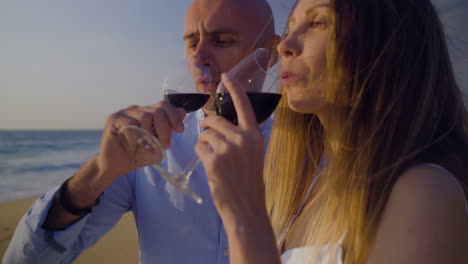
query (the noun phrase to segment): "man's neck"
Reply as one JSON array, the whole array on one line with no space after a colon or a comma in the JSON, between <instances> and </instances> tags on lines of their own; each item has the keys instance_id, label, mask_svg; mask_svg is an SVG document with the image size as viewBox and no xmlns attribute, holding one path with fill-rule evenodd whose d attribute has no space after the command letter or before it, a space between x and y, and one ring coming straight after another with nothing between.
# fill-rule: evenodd
<instances>
[{"instance_id":1,"label":"man's neck","mask_svg":"<svg viewBox=\"0 0 468 264\"><path fill-rule=\"evenodd\" d=\"M207 116L212 116L216 115L216 111L208 109L207 110L204 106L203 110L205 118Z\"/></svg>"}]
</instances>

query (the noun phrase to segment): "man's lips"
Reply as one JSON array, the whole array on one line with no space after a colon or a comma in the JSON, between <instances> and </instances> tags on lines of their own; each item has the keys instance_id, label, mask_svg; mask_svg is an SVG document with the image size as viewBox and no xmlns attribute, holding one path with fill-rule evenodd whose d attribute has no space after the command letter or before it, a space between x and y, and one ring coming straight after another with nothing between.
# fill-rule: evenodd
<instances>
[{"instance_id":1,"label":"man's lips","mask_svg":"<svg viewBox=\"0 0 468 264\"><path fill-rule=\"evenodd\" d=\"M199 91L210 93L213 93L217 87L217 85L220 83L218 82L200 81L198 82L197 83L197 87Z\"/></svg>"},{"instance_id":2,"label":"man's lips","mask_svg":"<svg viewBox=\"0 0 468 264\"><path fill-rule=\"evenodd\" d=\"M281 73L281 77L282 83L286 85L291 84L299 80L299 75L293 72L289 71L284 71Z\"/></svg>"}]
</instances>

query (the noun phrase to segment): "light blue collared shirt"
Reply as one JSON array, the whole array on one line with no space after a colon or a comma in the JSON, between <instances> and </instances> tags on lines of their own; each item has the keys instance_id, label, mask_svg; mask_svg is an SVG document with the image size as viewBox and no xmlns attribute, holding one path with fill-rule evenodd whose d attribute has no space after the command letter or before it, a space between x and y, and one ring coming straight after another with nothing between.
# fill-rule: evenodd
<instances>
[{"instance_id":1,"label":"light blue collared shirt","mask_svg":"<svg viewBox=\"0 0 468 264\"><path fill-rule=\"evenodd\" d=\"M3 259L3 263L70 263L114 227L124 213L131 211L134 215L138 234L140 253L140 263L195 263L229 263L228 243L222 222L216 210L212 200L203 167L199 165L191 176L190 188L202 197L204 203L200 205L184 195L160 177L154 168L150 167L141 168L123 176L106 189L99 205L91 214L85 216L63 231L48 231L41 228L58 189L57 186L40 197L21 219ZM196 155L193 148L201 131L198 123L204 118L201 110L188 115L184 122L186 130L182 133L174 133L163 166L168 166L170 171L179 171ZM271 119L260 125L264 136L268 137L271 126Z\"/></svg>"}]
</instances>

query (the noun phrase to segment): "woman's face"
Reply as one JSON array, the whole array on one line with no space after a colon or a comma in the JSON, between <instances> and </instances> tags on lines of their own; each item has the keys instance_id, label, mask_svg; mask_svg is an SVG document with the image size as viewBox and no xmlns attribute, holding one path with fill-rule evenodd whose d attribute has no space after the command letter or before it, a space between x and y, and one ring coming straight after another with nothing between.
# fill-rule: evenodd
<instances>
[{"instance_id":1,"label":"woman's face","mask_svg":"<svg viewBox=\"0 0 468 264\"><path fill-rule=\"evenodd\" d=\"M329 15L331 11L330 0L300 0L289 19L287 30L287 35L278 46L278 51L282 57L283 69L281 75L284 91L287 95L289 107L298 112L319 114L323 109L324 105L323 94L326 83L326 50L329 37Z\"/></svg>"}]
</instances>

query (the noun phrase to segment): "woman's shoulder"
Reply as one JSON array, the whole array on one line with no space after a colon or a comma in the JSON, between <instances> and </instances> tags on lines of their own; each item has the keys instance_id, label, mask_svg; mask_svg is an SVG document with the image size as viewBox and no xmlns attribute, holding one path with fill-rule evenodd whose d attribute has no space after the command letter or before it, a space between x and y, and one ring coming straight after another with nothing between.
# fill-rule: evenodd
<instances>
[{"instance_id":1,"label":"woman's shoulder","mask_svg":"<svg viewBox=\"0 0 468 264\"><path fill-rule=\"evenodd\" d=\"M406 209L412 209L406 213L417 214L421 214L421 217L429 217L433 214L438 214L445 210L450 210L445 213L463 214L467 215L467 204L466 195L460 183L454 175L445 168L435 164L418 164L403 171L393 187L387 203L387 208L393 208L393 210L402 211L396 213L402 213ZM413 215L414 218L420 218L416 215Z\"/></svg>"},{"instance_id":2,"label":"woman's shoulder","mask_svg":"<svg viewBox=\"0 0 468 264\"><path fill-rule=\"evenodd\" d=\"M429 201L440 202L448 201L447 199L464 203L466 202L466 196L460 182L457 179L449 170L439 165L431 163L423 163L412 166L403 171L393 187L390 197L399 200L407 198L411 198L415 203L419 201L425 203ZM421 200L415 200L415 198L421 198Z\"/></svg>"},{"instance_id":3,"label":"woman's shoulder","mask_svg":"<svg viewBox=\"0 0 468 264\"><path fill-rule=\"evenodd\" d=\"M457 178L444 168L433 164L419 164L406 169L400 176L393 187L385 207L377 232L370 258L375 261L399 256L395 263L460 263L455 260L461 258L466 259L463 248L468 242L468 215L466 205L466 196Z\"/></svg>"}]
</instances>

